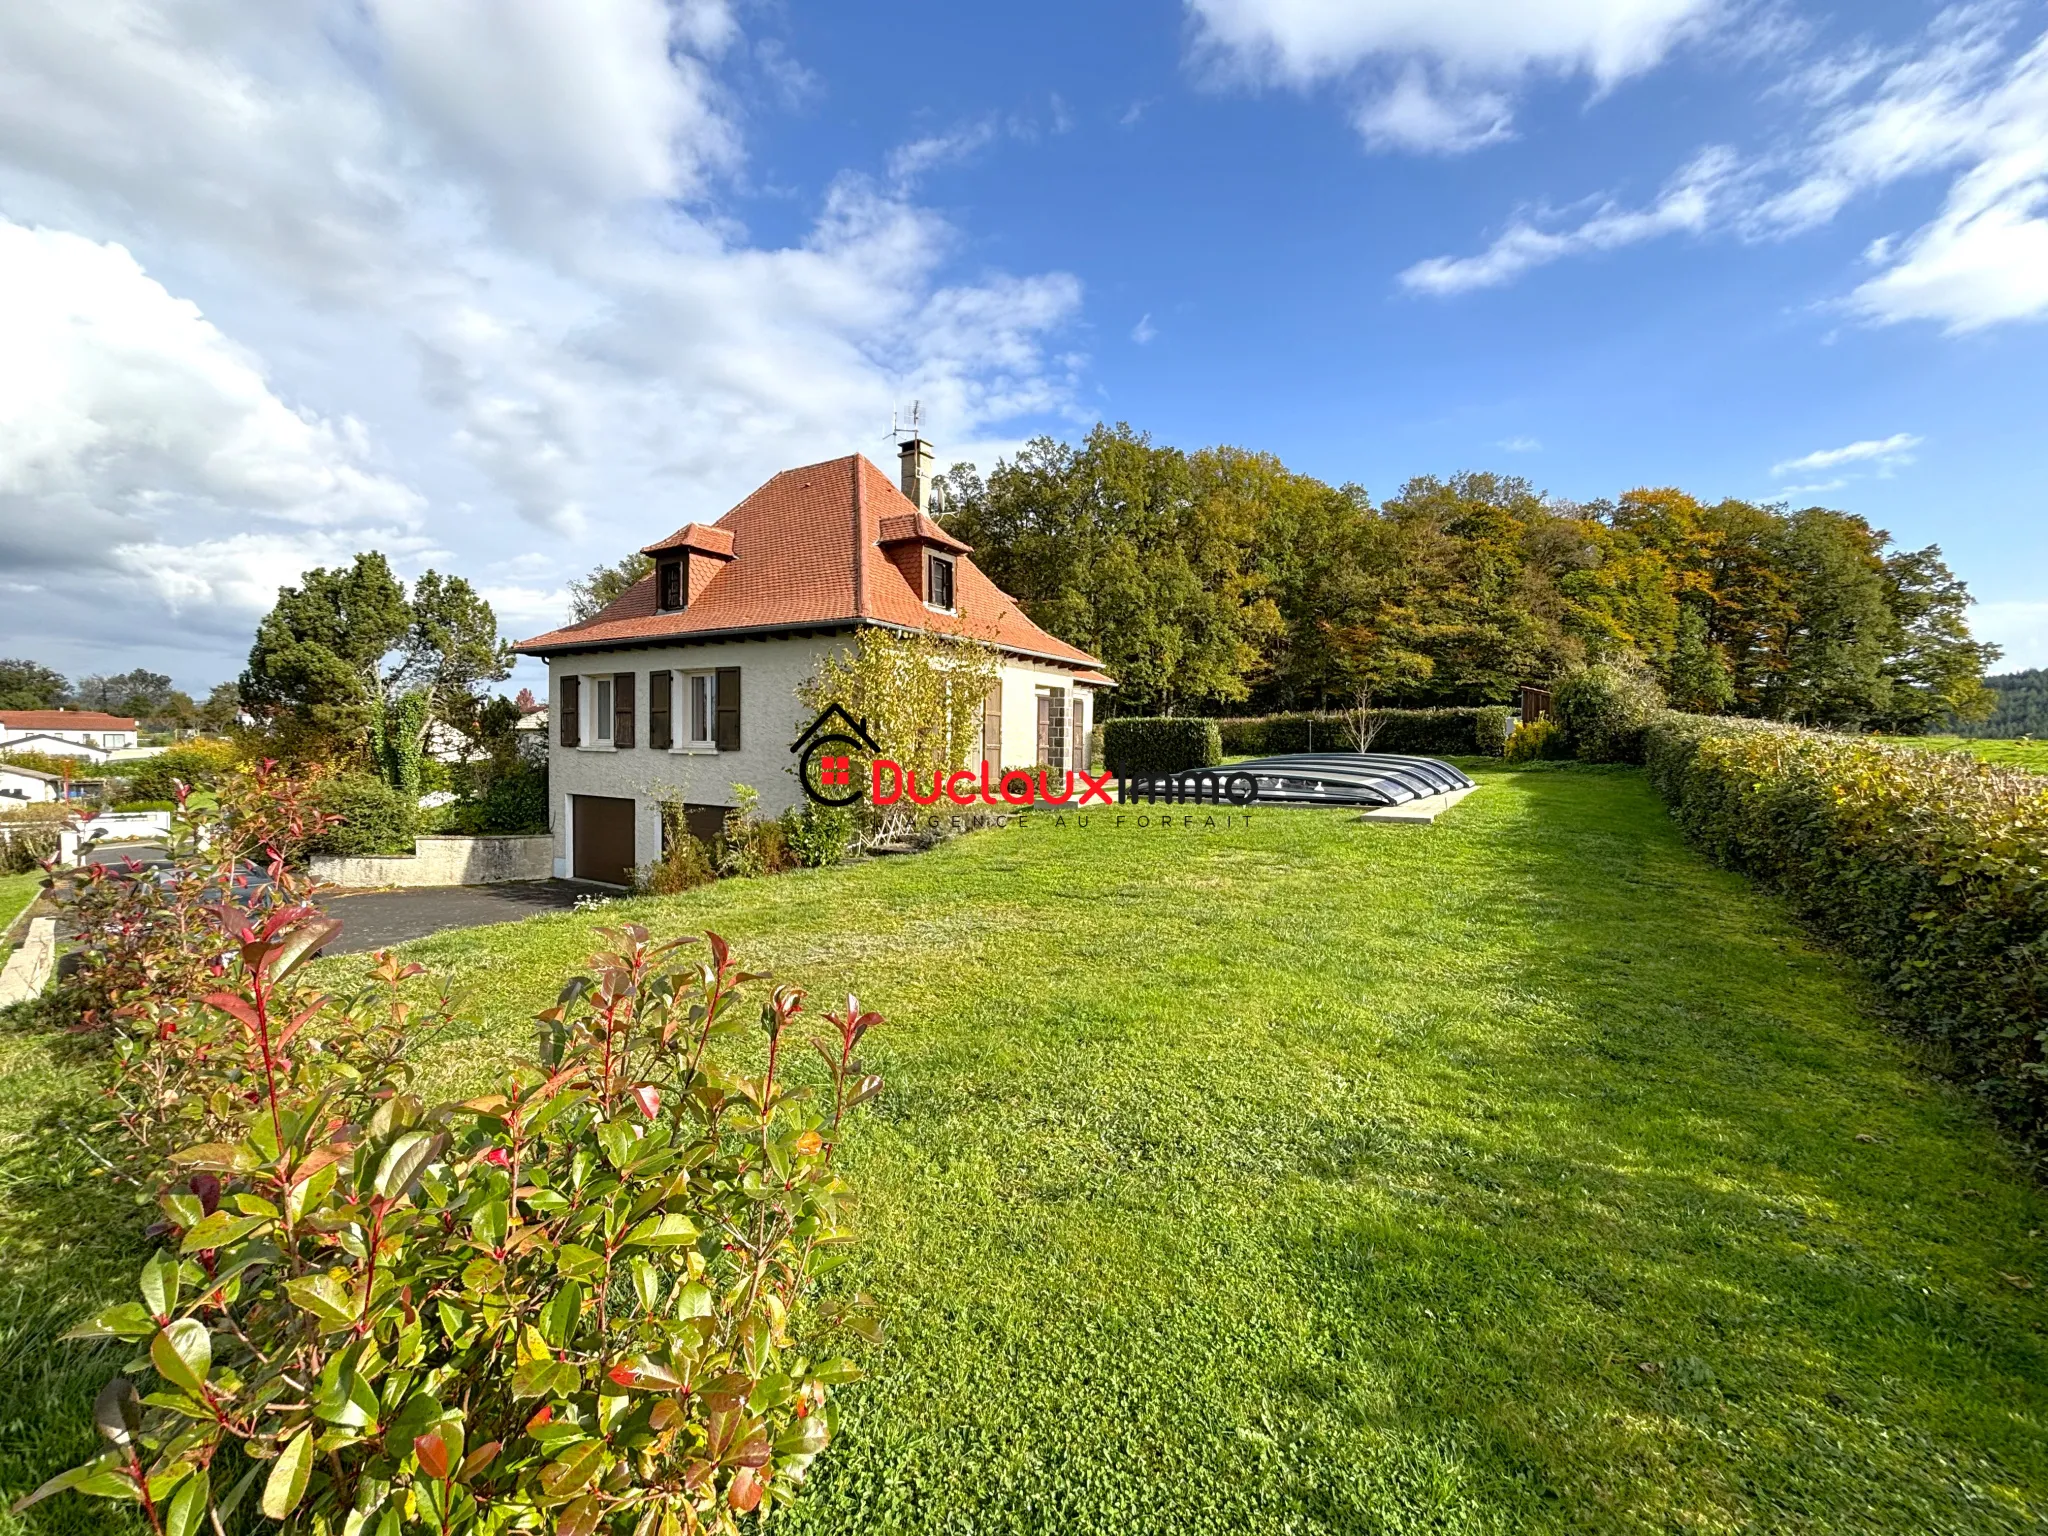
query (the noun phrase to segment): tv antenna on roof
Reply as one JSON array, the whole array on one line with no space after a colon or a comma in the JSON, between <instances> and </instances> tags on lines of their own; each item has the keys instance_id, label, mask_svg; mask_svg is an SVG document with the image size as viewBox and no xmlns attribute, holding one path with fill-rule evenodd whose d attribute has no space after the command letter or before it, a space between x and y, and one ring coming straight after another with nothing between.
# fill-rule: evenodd
<instances>
[{"instance_id":1,"label":"tv antenna on roof","mask_svg":"<svg viewBox=\"0 0 2048 1536\"><path fill-rule=\"evenodd\" d=\"M892 408L892 424L889 436L892 442L900 443L907 438L916 439L921 436L921 401L914 401L909 414L909 420L907 426L902 420L900 411Z\"/></svg>"}]
</instances>

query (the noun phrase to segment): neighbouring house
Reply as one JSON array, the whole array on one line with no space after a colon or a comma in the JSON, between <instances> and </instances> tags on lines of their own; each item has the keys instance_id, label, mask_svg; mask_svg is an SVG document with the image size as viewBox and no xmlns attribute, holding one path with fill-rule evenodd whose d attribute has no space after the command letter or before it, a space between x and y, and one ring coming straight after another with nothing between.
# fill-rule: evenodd
<instances>
[{"instance_id":1,"label":"neighbouring house","mask_svg":"<svg viewBox=\"0 0 2048 1536\"><path fill-rule=\"evenodd\" d=\"M39 752L51 755L80 757L97 764L106 762L115 752L138 747L137 720L99 712L59 710L0 711L0 752Z\"/></svg>"},{"instance_id":2,"label":"neighbouring house","mask_svg":"<svg viewBox=\"0 0 2048 1536\"><path fill-rule=\"evenodd\" d=\"M1096 658L1037 627L971 560L971 550L928 516L932 448L917 438L901 445L900 485L860 454L781 472L711 525L693 522L645 549L654 571L593 618L522 641L516 650L547 662L552 744L547 760L557 876L617 883L662 854L662 803L679 803L697 836L716 833L740 783L759 791L761 812L773 815L802 802L790 748L811 719L797 692L829 654L848 648L864 626L933 632L983 641L998 651L1000 675L983 706L982 757L993 766L1084 767L1097 694L1114 686Z\"/></svg>"},{"instance_id":3,"label":"neighbouring house","mask_svg":"<svg viewBox=\"0 0 2048 1536\"><path fill-rule=\"evenodd\" d=\"M21 766L0 763L0 806L50 802L59 799L62 781L59 775Z\"/></svg>"}]
</instances>

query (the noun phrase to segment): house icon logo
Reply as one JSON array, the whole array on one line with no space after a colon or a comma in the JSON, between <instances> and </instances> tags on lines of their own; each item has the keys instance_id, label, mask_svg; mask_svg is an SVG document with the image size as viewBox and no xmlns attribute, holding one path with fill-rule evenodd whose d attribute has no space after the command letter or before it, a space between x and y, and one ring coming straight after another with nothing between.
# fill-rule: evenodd
<instances>
[{"instance_id":1,"label":"house icon logo","mask_svg":"<svg viewBox=\"0 0 2048 1536\"><path fill-rule=\"evenodd\" d=\"M862 786L855 781L852 758L857 754L872 756L881 750L868 731L866 720L856 720L837 702L828 705L799 736L789 750L798 756L797 773L805 795L815 803L840 809L859 802Z\"/></svg>"}]
</instances>

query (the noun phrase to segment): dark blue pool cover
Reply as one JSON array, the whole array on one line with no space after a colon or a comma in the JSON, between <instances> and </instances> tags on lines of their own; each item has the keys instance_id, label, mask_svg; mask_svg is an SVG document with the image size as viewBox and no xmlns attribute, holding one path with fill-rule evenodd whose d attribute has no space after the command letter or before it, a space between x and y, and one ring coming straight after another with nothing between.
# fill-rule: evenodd
<instances>
[{"instance_id":1,"label":"dark blue pool cover","mask_svg":"<svg viewBox=\"0 0 2048 1536\"><path fill-rule=\"evenodd\" d=\"M1437 759L1402 755L1335 752L1294 754L1262 758L1150 780L1119 780L1119 801L1128 802L1271 804L1391 807L1474 786L1472 780L1459 770ZM1256 796L1248 794L1248 782L1256 787Z\"/></svg>"}]
</instances>

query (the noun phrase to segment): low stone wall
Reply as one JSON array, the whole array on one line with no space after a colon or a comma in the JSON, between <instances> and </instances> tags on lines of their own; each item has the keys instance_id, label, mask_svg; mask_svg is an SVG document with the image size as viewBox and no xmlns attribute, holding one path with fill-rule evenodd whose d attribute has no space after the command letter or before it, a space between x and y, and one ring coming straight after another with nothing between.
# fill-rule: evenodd
<instances>
[{"instance_id":1,"label":"low stone wall","mask_svg":"<svg viewBox=\"0 0 2048 1536\"><path fill-rule=\"evenodd\" d=\"M553 872L553 840L549 834L530 836L420 836L412 855L313 857L309 871L316 881L347 887L445 887L549 879Z\"/></svg>"},{"instance_id":2,"label":"low stone wall","mask_svg":"<svg viewBox=\"0 0 2048 1536\"><path fill-rule=\"evenodd\" d=\"M31 919L26 940L7 960L4 969L0 969L0 1008L40 994L54 970L56 947L56 922L53 917Z\"/></svg>"}]
</instances>

